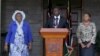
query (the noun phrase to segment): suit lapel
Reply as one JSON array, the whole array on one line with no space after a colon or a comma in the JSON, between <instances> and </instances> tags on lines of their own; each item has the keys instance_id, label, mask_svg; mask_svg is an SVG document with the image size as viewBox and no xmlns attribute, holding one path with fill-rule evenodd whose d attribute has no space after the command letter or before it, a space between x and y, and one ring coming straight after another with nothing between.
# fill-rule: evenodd
<instances>
[{"instance_id":1,"label":"suit lapel","mask_svg":"<svg viewBox=\"0 0 100 56\"><path fill-rule=\"evenodd\" d=\"M53 27L54 20L54 16L52 16L51 19L51 26Z\"/></svg>"}]
</instances>

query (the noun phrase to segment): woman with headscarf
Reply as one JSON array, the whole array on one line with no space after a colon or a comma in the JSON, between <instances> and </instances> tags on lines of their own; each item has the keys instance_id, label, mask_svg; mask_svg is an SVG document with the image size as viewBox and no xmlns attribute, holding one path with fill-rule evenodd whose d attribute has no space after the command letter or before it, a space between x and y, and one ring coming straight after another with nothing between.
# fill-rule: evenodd
<instances>
[{"instance_id":1,"label":"woman with headscarf","mask_svg":"<svg viewBox=\"0 0 100 56\"><path fill-rule=\"evenodd\" d=\"M7 52L8 48L8 45L10 45L10 49L9 56L29 56L29 52L28 52L30 48L31 50L31 47L32 43L31 45L32 40L32 36L30 28L29 23L25 21L25 13L22 11L16 10L13 15L12 18L13 21L11 22L8 29L8 33L5 40L5 46L4 47Z\"/></svg>"}]
</instances>

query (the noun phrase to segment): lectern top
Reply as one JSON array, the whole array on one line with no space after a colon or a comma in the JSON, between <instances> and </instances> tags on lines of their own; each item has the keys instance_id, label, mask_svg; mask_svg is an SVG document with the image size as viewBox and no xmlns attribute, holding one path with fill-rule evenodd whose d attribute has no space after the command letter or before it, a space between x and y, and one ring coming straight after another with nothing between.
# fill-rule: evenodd
<instances>
[{"instance_id":1,"label":"lectern top","mask_svg":"<svg viewBox=\"0 0 100 56\"><path fill-rule=\"evenodd\" d=\"M70 31L66 28L41 28L40 32L68 32Z\"/></svg>"}]
</instances>

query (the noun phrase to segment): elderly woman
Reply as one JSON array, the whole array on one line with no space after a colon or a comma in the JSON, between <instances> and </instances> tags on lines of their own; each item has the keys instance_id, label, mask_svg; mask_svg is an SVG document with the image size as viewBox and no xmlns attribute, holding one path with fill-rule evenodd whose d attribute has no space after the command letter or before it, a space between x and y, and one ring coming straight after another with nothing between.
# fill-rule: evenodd
<instances>
[{"instance_id":1,"label":"elderly woman","mask_svg":"<svg viewBox=\"0 0 100 56\"><path fill-rule=\"evenodd\" d=\"M94 47L96 35L96 28L95 23L91 22L91 15L88 13L84 13L83 18L82 24L81 22L79 25L77 31L78 43L80 44L81 50L81 56L95 56Z\"/></svg>"},{"instance_id":2,"label":"elderly woman","mask_svg":"<svg viewBox=\"0 0 100 56\"><path fill-rule=\"evenodd\" d=\"M31 49L32 36L31 31L29 25L29 23L25 21L25 13L22 11L17 10L17 12L16 10L12 17L12 21L13 20L9 26L8 31L8 33L5 40L5 47L4 47L7 52L8 46L9 45L10 45L10 49L9 56L29 56L28 49Z\"/></svg>"}]
</instances>

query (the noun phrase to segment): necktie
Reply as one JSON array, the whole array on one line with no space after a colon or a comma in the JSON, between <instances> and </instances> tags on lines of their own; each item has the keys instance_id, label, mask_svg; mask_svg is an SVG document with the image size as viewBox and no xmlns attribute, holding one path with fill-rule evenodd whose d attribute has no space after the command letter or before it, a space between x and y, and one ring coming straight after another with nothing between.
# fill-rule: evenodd
<instances>
[{"instance_id":1,"label":"necktie","mask_svg":"<svg viewBox=\"0 0 100 56\"><path fill-rule=\"evenodd\" d=\"M57 28L58 24L58 18L55 18L54 21L54 28Z\"/></svg>"}]
</instances>

